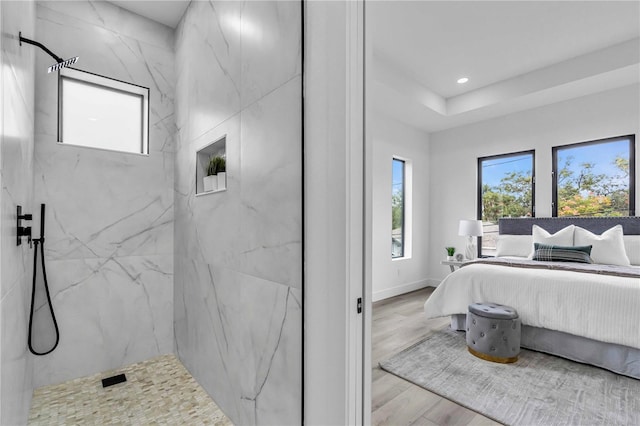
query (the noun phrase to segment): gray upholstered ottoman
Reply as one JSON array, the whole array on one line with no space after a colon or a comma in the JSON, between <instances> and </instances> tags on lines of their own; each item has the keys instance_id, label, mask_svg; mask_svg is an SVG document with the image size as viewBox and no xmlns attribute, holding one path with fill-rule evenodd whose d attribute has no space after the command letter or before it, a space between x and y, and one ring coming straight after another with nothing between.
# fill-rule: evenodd
<instances>
[{"instance_id":1,"label":"gray upholstered ottoman","mask_svg":"<svg viewBox=\"0 0 640 426\"><path fill-rule=\"evenodd\" d=\"M517 361L520 351L521 323L517 311L512 307L486 302L484 303L477 303L469 305L466 321L466 340L469 352L474 355L485 360L502 363L511 363Z\"/></svg>"}]
</instances>

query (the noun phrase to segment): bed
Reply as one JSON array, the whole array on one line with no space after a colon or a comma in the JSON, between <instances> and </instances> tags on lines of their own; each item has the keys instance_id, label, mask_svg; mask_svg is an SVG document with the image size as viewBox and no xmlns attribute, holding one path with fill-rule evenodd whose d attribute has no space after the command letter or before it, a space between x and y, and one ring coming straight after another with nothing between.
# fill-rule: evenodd
<instances>
[{"instance_id":1,"label":"bed","mask_svg":"<svg viewBox=\"0 0 640 426\"><path fill-rule=\"evenodd\" d=\"M499 223L499 241L506 241L507 250L498 251L499 258L468 263L446 277L425 303L424 308L427 318L452 316L452 327L460 330L464 328L464 319L469 304L477 302L493 302L511 306L518 310L523 325L521 346L527 348L598 366L620 374L640 379L640 217L617 218L539 218L501 219ZM627 266L587 265L582 266L568 262L538 262L527 259L528 246L533 253L533 241L541 227L552 237L564 232L567 238L572 225L582 228L580 236L591 233L598 237L614 228L622 228ZM570 238L575 241L574 232Z\"/></svg>"}]
</instances>

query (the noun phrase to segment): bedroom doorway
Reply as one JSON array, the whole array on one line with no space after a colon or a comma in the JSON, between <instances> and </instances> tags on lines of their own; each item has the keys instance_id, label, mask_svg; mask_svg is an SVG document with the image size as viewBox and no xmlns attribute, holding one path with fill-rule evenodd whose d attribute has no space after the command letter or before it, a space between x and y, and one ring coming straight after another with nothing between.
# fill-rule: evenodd
<instances>
[{"instance_id":1,"label":"bedroom doorway","mask_svg":"<svg viewBox=\"0 0 640 426\"><path fill-rule=\"evenodd\" d=\"M516 192L508 187L520 174L531 178L529 187L519 186L530 202L530 210L497 216L554 217L553 149L574 144L637 133L638 78L624 62L638 53L638 5L630 2L519 2L429 1L403 2L364 0L364 86L364 194L364 334L363 391L365 424L430 422L438 424L459 415L457 423L469 423L469 414L457 405L416 390L380 369L377 364L425 337L427 333L447 327L448 319L426 320L421 307L452 270L445 263L447 246L464 255L466 239L458 233L460 220L480 220L479 209L485 207L483 194L506 192L518 199ZM484 179L489 191L478 183L478 160L495 157L510 162L513 181ZM525 165L532 165L531 176L513 164L516 153L530 153ZM484 244L481 253L497 252L497 247ZM402 175L395 173L396 160L402 160ZM483 244L493 241L486 232Z\"/></svg>"}]
</instances>

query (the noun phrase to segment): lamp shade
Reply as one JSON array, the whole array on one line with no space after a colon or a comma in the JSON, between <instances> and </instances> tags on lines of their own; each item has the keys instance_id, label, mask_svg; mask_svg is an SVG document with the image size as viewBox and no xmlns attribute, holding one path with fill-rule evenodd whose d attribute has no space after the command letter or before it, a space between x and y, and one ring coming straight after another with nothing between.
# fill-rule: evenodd
<instances>
[{"instance_id":1,"label":"lamp shade","mask_svg":"<svg viewBox=\"0 0 640 426\"><path fill-rule=\"evenodd\" d=\"M459 236L482 236L483 234L482 221L478 220L460 220L459 225Z\"/></svg>"}]
</instances>

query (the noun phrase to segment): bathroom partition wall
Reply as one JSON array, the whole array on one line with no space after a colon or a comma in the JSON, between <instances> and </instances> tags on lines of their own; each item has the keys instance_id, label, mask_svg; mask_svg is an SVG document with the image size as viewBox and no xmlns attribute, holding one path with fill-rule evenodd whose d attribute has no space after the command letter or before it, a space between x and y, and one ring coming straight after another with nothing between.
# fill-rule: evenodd
<instances>
[{"instance_id":1,"label":"bathroom partition wall","mask_svg":"<svg viewBox=\"0 0 640 426\"><path fill-rule=\"evenodd\" d=\"M127 11L107 2L81 1L47 1L38 3L35 39L43 41L59 56L80 56L74 68L150 88L149 155L117 152L57 143L58 75L46 73L52 59L41 51L36 54L35 175L35 202L47 205L45 257L48 280L60 330L60 345L48 356L34 358L34 387L55 383L119 367L173 351L173 187L175 146L173 29Z\"/></svg>"},{"instance_id":2,"label":"bathroom partition wall","mask_svg":"<svg viewBox=\"0 0 640 426\"><path fill-rule=\"evenodd\" d=\"M235 424L299 425L302 421L302 228L301 2L293 1L229 2L198 2L191 3L176 32L176 122L178 127L175 182L175 330L176 352L189 370ZM227 186L226 191L196 194L196 155L198 151L225 136Z\"/></svg>"},{"instance_id":3,"label":"bathroom partition wall","mask_svg":"<svg viewBox=\"0 0 640 426\"><path fill-rule=\"evenodd\" d=\"M2 96L0 103L0 211L0 360L0 425L26 424L32 390L32 362L27 347L27 329L32 263L32 252L25 240L22 245L16 247L16 206L21 204L24 213L33 213L33 188L34 64L35 50L30 47L21 47L17 36L21 30L24 36L33 35L35 28L35 3L30 1L0 1L0 27L2 31L0 43L0 92ZM32 226L31 222L25 222L23 226Z\"/></svg>"}]
</instances>

